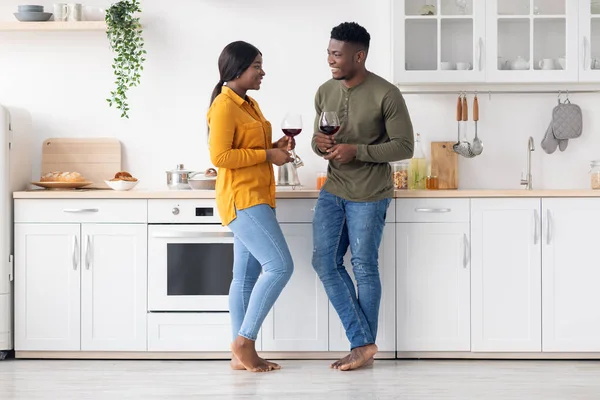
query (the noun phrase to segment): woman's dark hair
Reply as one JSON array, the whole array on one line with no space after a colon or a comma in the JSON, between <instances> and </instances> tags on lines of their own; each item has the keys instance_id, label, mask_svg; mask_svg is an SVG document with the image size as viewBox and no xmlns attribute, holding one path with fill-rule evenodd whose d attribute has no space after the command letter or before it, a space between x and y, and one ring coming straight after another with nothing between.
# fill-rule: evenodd
<instances>
[{"instance_id":1,"label":"woman's dark hair","mask_svg":"<svg viewBox=\"0 0 600 400\"><path fill-rule=\"evenodd\" d=\"M236 41L227 45L220 54L218 61L218 66L220 75L220 79L212 93L210 105L220 93L224 83L235 79L241 75L254 61L257 55L262 54L255 46L243 41Z\"/></svg>"}]
</instances>

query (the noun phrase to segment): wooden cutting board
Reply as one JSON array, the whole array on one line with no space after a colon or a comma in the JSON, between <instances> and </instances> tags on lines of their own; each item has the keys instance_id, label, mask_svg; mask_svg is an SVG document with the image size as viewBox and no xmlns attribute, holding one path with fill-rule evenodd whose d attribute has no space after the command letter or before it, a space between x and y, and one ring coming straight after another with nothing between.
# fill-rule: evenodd
<instances>
[{"instance_id":1,"label":"wooden cutting board","mask_svg":"<svg viewBox=\"0 0 600 400\"><path fill-rule=\"evenodd\" d=\"M104 181L113 178L116 172L121 171L121 144L117 139L111 138L51 138L44 141L42 151L41 175L54 171L69 172L77 172L83 175L89 181L94 183L85 188L108 188Z\"/></svg>"},{"instance_id":2,"label":"wooden cutting board","mask_svg":"<svg viewBox=\"0 0 600 400\"><path fill-rule=\"evenodd\" d=\"M439 185L439 189L458 189L458 154L453 151L452 147L455 142L431 142L431 172L432 176L438 176Z\"/></svg>"}]
</instances>

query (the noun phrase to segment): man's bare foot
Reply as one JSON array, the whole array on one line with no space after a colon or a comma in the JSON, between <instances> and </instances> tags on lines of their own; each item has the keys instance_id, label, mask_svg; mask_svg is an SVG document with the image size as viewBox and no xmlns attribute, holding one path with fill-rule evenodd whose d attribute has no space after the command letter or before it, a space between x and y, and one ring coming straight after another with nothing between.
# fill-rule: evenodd
<instances>
[{"instance_id":1,"label":"man's bare foot","mask_svg":"<svg viewBox=\"0 0 600 400\"><path fill-rule=\"evenodd\" d=\"M266 372L275 369L275 368L257 355L255 348L255 342L244 337L238 336L231 345L231 348L233 355L246 370L253 372ZM232 369L234 364L232 358Z\"/></svg>"},{"instance_id":2,"label":"man's bare foot","mask_svg":"<svg viewBox=\"0 0 600 400\"><path fill-rule=\"evenodd\" d=\"M369 345L363 346L353 349L348 359L343 362L338 368L343 371L353 370L367 365L371 365L372 363L373 356L377 353L378 349L374 343Z\"/></svg>"},{"instance_id":3,"label":"man's bare foot","mask_svg":"<svg viewBox=\"0 0 600 400\"><path fill-rule=\"evenodd\" d=\"M352 354L348 354L348 355L339 360L336 361L330 365L330 368L335 369L339 369L339 368L343 363L347 362L351 355Z\"/></svg>"}]
</instances>

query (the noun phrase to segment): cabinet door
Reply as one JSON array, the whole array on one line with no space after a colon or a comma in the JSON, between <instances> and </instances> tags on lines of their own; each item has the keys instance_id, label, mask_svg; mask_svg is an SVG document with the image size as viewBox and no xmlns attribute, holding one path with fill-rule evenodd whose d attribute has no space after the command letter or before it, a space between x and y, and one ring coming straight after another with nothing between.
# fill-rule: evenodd
<instances>
[{"instance_id":1,"label":"cabinet door","mask_svg":"<svg viewBox=\"0 0 600 400\"><path fill-rule=\"evenodd\" d=\"M578 2L571 0L488 0L486 9L487 17L486 27L488 48L487 55L487 80L491 82L576 82L578 78L580 48L578 42Z\"/></svg>"},{"instance_id":2,"label":"cabinet door","mask_svg":"<svg viewBox=\"0 0 600 400\"><path fill-rule=\"evenodd\" d=\"M146 300L147 274L147 227L142 224L83 224L82 229L82 245L81 336L81 349L85 351L146 351L146 326L147 304Z\"/></svg>"},{"instance_id":3,"label":"cabinet door","mask_svg":"<svg viewBox=\"0 0 600 400\"><path fill-rule=\"evenodd\" d=\"M283 223L281 226L294 261L294 273L270 312L263 323L262 330L263 336L262 341L263 351L328 351L328 299L323 286L312 266L313 243L312 238L312 223Z\"/></svg>"},{"instance_id":4,"label":"cabinet door","mask_svg":"<svg viewBox=\"0 0 600 400\"><path fill-rule=\"evenodd\" d=\"M394 83L400 84L407 83L456 82L480 82L485 80L485 2L478 0L447 0L435 1L413 0L397 0L392 2L392 25L394 62L393 77Z\"/></svg>"},{"instance_id":5,"label":"cabinet door","mask_svg":"<svg viewBox=\"0 0 600 400\"><path fill-rule=\"evenodd\" d=\"M80 250L80 224L15 224L15 350L20 351L80 351L80 272L81 263Z\"/></svg>"},{"instance_id":6,"label":"cabinet door","mask_svg":"<svg viewBox=\"0 0 600 400\"><path fill-rule=\"evenodd\" d=\"M387 223L384 229L382 240L379 251L379 268L382 287L382 294L379 315L378 332L376 342L380 352L384 351L395 352L395 224L391 223ZM329 351L350 351L350 345L339 317L333 306L329 302ZM351 254L349 250L344 259L344 264L356 286L356 282L352 271Z\"/></svg>"},{"instance_id":7,"label":"cabinet door","mask_svg":"<svg viewBox=\"0 0 600 400\"><path fill-rule=\"evenodd\" d=\"M520 351L533 352L541 351L541 244L540 199L472 199L471 222L472 251L471 300L472 351L498 352L516 352Z\"/></svg>"},{"instance_id":8,"label":"cabinet door","mask_svg":"<svg viewBox=\"0 0 600 400\"><path fill-rule=\"evenodd\" d=\"M470 351L470 256L469 223L398 223L397 228L397 345L398 351Z\"/></svg>"},{"instance_id":9,"label":"cabinet door","mask_svg":"<svg viewBox=\"0 0 600 400\"><path fill-rule=\"evenodd\" d=\"M582 58L579 64L579 82L598 82L600 79L600 1L596 0L579 0L579 38L578 49L581 49Z\"/></svg>"},{"instance_id":10,"label":"cabinet door","mask_svg":"<svg viewBox=\"0 0 600 400\"><path fill-rule=\"evenodd\" d=\"M600 292L598 288L600 277L597 248L598 244L596 229L600 224L600 199L592 198L579 199L543 199L543 269L542 273L543 351L554 352L600 352Z\"/></svg>"}]
</instances>

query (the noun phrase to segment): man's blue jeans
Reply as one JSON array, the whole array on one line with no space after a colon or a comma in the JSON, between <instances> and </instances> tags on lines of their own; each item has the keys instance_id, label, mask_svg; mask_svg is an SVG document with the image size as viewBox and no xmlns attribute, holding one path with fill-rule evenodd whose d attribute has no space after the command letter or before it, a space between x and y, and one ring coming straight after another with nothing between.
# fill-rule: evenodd
<instances>
[{"instance_id":1,"label":"man's blue jeans","mask_svg":"<svg viewBox=\"0 0 600 400\"><path fill-rule=\"evenodd\" d=\"M329 299L339 316L344 327L352 349L362 346L375 343L377 335L379 308L381 297L381 285L378 264L379 247L381 242L387 210L391 201L389 198L374 202L355 202L346 200L321 190L315 210L313 224L313 251L312 264L324 286ZM343 258L349 246L352 254L351 262L358 290L357 294L353 283L343 264Z\"/></svg>"}]
</instances>

